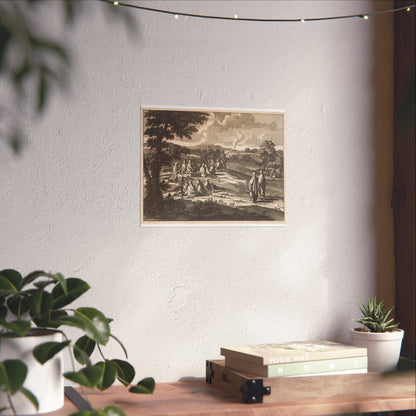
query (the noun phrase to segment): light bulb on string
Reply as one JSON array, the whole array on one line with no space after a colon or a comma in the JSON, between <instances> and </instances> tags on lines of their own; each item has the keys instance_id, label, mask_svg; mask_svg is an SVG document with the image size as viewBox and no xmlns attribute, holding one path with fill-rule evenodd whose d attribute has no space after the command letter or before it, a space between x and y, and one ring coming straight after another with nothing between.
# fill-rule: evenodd
<instances>
[{"instance_id":1,"label":"light bulb on string","mask_svg":"<svg viewBox=\"0 0 416 416\"><path fill-rule=\"evenodd\" d=\"M215 16L182 12L178 13L174 11L154 8L136 5L129 3L124 3L123 1L111 0L100 0L100 1L122 7L127 7L150 12L174 15L175 19L178 19L179 15L187 17L208 19L217 20L237 20L247 22L277 22L275 23L284 22L301 22L301 23L313 21L317 22L319 21L334 20L360 18L367 20L371 17L382 14L388 13L392 13L400 11L405 11L409 12L416 7L416 4L409 6L405 6L392 9L383 10L366 14L355 14L334 16L305 18L293 18L289 19L279 18L252 18L248 17L244 18L240 18L237 13L232 16Z\"/></svg>"}]
</instances>

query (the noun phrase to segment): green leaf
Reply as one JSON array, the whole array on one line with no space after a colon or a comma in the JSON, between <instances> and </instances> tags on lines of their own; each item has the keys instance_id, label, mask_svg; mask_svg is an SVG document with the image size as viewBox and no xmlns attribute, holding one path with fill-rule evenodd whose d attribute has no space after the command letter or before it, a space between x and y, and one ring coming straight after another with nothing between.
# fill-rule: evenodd
<instances>
[{"instance_id":1,"label":"green leaf","mask_svg":"<svg viewBox=\"0 0 416 416\"><path fill-rule=\"evenodd\" d=\"M122 409L116 406L107 406L103 408L98 410L83 410L72 414L69 416L126 416Z\"/></svg>"},{"instance_id":2,"label":"green leaf","mask_svg":"<svg viewBox=\"0 0 416 416\"><path fill-rule=\"evenodd\" d=\"M50 319L50 314L53 302L53 298L48 292L41 290L36 290L29 299L30 313L33 320L38 326L47 326Z\"/></svg>"},{"instance_id":3,"label":"green leaf","mask_svg":"<svg viewBox=\"0 0 416 416\"><path fill-rule=\"evenodd\" d=\"M52 328L58 328L60 325L60 323L56 322L61 318L69 315L68 314L66 311L62 310L51 310L50 317L50 321L48 322L48 326Z\"/></svg>"},{"instance_id":4,"label":"green leaf","mask_svg":"<svg viewBox=\"0 0 416 416\"><path fill-rule=\"evenodd\" d=\"M110 360L115 366L117 370L117 378L123 385L128 386L133 380L135 376L135 370L133 366L129 363L125 361L117 359Z\"/></svg>"},{"instance_id":5,"label":"green leaf","mask_svg":"<svg viewBox=\"0 0 416 416\"><path fill-rule=\"evenodd\" d=\"M17 317L19 317L29 311L29 305L27 299L23 296L19 295L15 295L10 297L7 300L7 305L11 312Z\"/></svg>"},{"instance_id":6,"label":"green leaf","mask_svg":"<svg viewBox=\"0 0 416 416\"><path fill-rule=\"evenodd\" d=\"M19 336L24 336L30 331L31 327L30 323L29 321L21 320L16 320L12 321L0 321L0 325Z\"/></svg>"},{"instance_id":7,"label":"green leaf","mask_svg":"<svg viewBox=\"0 0 416 416\"><path fill-rule=\"evenodd\" d=\"M81 317L88 323L87 327L85 331L88 336L92 339L100 344L104 345L108 342L110 333L110 329L108 321L106 317L101 312L94 308L79 308L74 311L75 316Z\"/></svg>"},{"instance_id":8,"label":"green leaf","mask_svg":"<svg viewBox=\"0 0 416 416\"><path fill-rule=\"evenodd\" d=\"M11 282L5 277L1 275L0 276L0 296L7 296L12 294L16 294L18 293L18 289L14 286L12 282Z\"/></svg>"},{"instance_id":9,"label":"green leaf","mask_svg":"<svg viewBox=\"0 0 416 416\"><path fill-rule=\"evenodd\" d=\"M88 388L92 389L97 386L100 381L101 377L101 370L97 367L93 366L91 367L87 367L80 370L76 372L68 372L64 373L64 377L82 386L88 387Z\"/></svg>"},{"instance_id":10,"label":"green leaf","mask_svg":"<svg viewBox=\"0 0 416 416\"><path fill-rule=\"evenodd\" d=\"M116 378L117 374L117 370L115 366L113 365L111 361L106 360L106 361L96 363L94 366L100 370L101 374L99 382L96 387L101 391L108 389L114 382Z\"/></svg>"},{"instance_id":11,"label":"green leaf","mask_svg":"<svg viewBox=\"0 0 416 416\"><path fill-rule=\"evenodd\" d=\"M85 410L80 411L75 413L73 413L69 416L93 416L95 413L95 411Z\"/></svg>"},{"instance_id":12,"label":"green leaf","mask_svg":"<svg viewBox=\"0 0 416 416\"><path fill-rule=\"evenodd\" d=\"M133 393L144 394L151 394L154 392L155 386L155 382L153 378L149 377L144 379L139 382L134 386L129 389L129 392Z\"/></svg>"},{"instance_id":13,"label":"green leaf","mask_svg":"<svg viewBox=\"0 0 416 416\"><path fill-rule=\"evenodd\" d=\"M87 336L99 344L105 345L109 338L109 326L106 319L102 313L92 308L78 308L73 316L64 316L51 323L56 326L65 325L76 327L84 331Z\"/></svg>"},{"instance_id":14,"label":"green leaf","mask_svg":"<svg viewBox=\"0 0 416 416\"><path fill-rule=\"evenodd\" d=\"M398 327L398 324L394 324L394 319L388 319L394 307L390 308L388 311L383 310L384 305L384 301L377 302L376 296L371 296L367 301L365 305L361 298L359 306L363 316L357 320L352 321L358 322L367 327L370 331L375 332L386 332Z\"/></svg>"},{"instance_id":15,"label":"green leaf","mask_svg":"<svg viewBox=\"0 0 416 416\"><path fill-rule=\"evenodd\" d=\"M0 304L0 322L6 319L6 317L8 313L8 309L4 304Z\"/></svg>"},{"instance_id":16,"label":"green leaf","mask_svg":"<svg viewBox=\"0 0 416 416\"><path fill-rule=\"evenodd\" d=\"M74 345L73 350L75 359L81 364L85 365L85 364L89 365L90 363L89 357L91 356L95 348L96 344L92 339L85 335L78 339Z\"/></svg>"},{"instance_id":17,"label":"green leaf","mask_svg":"<svg viewBox=\"0 0 416 416\"><path fill-rule=\"evenodd\" d=\"M60 273L56 273L51 276L51 277L57 281L61 286L64 293L65 294L67 294L67 282L63 275Z\"/></svg>"},{"instance_id":18,"label":"green leaf","mask_svg":"<svg viewBox=\"0 0 416 416\"><path fill-rule=\"evenodd\" d=\"M122 409L116 406L114 406L110 405L112 406L107 406L101 409L97 412L97 416L126 416Z\"/></svg>"},{"instance_id":19,"label":"green leaf","mask_svg":"<svg viewBox=\"0 0 416 416\"><path fill-rule=\"evenodd\" d=\"M22 386L19 391L23 394L25 395L25 397L29 399L32 403L38 412L39 408L39 405L38 401L36 397L31 391L26 388Z\"/></svg>"},{"instance_id":20,"label":"green leaf","mask_svg":"<svg viewBox=\"0 0 416 416\"><path fill-rule=\"evenodd\" d=\"M22 61L20 66L13 71L13 81L16 86L16 88L20 89L22 85L23 79L32 71L33 67L30 61L26 55L25 57Z\"/></svg>"},{"instance_id":21,"label":"green leaf","mask_svg":"<svg viewBox=\"0 0 416 416\"><path fill-rule=\"evenodd\" d=\"M79 316L72 316L66 315L68 316L63 316L49 323L49 324L54 326L52 327L58 327L62 325L65 325L75 327L80 329L86 332L88 324L86 320Z\"/></svg>"},{"instance_id":22,"label":"green leaf","mask_svg":"<svg viewBox=\"0 0 416 416\"><path fill-rule=\"evenodd\" d=\"M75 20L76 12L78 9L78 5L76 8L73 2L69 0L64 1L66 23L71 24L73 24L74 20Z\"/></svg>"},{"instance_id":23,"label":"green leaf","mask_svg":"<svg viewBox=\"0 0 416 416\"><path fill-rule=\"evenodd\" d=\"M62 342L47 342L40 344L34 348L32 352L37 361L43 364L52 358L64 348L71 343L69 340Z\"/></svg>"},{"instance_id":24,"label":"green leaf","mask_svg":"<svg viewBox=\"0 0 416 416\"><path fill-rule=\"evenodd\" d=\"M0 391L4 391L9 393L11 395L15 394L22 386L26 378L27 372L27 367L22 361L13 359L14 360L6 360L0 363Z\"/></svg>"},{"instance_id":25,"label":"green leaf","mask_svg":"<svg viewBox=\"0 0 416 416\"><path fill-rule=\"evenodd\" d=\"M45 280L43 281L36 282L35 281L34 286L38 289L44 290L46 287L51 285L55 283L54 282L53 280Z\"/></svg>"},{"instance_id":26,"label":"green leaf","mask_svg":"<svg viewBox=\"0 0 416 416\"><path fill-rule=\"evenodd\" d=\"M80 362L82 361L82 364L89 367L92 366L92 362L86 352L82 351L83 350L78 350L76 346L73 347L74 354L75 356L75 351L77 351L76 353L78 358L77 361Z\"/></svg>"},{"instance_id":27,"label":"green leaf","mask_svg":"<svg viewBox=\"0 0 416 416\"><path fill-rule=\"evenodd\" d=\"M50 284L55 283L53 282L58 282L66 295L67 289L67 281L61 273L48 273L44 271L35 271L27 275L23 280L23 286L27 285L27 284L31 283L40 277L46 277L50 279L49 281L42 280L41 282L35 282L35 286L39 288L43 288Z\"/></svg>"},{"instance_id":28,"label":"green leaf","mask_svg":"<svg viewBox=\"0 0 416 416\"><path fill-rule=\"evenodd\" d=\"M35 271L28 274L28 275L24 277L23 281L22 286L23 287L31 283L37 279L39 277L46 277L48 273L47 273L43 271Z\"/></svg>"},{"instance_id":29,"label":"green leaf","mask_svg":"<svg viewBox=\"0 0 416 416\"><path fill-rule=\"evenodd\" d=\"M46 73L47 73L44 67L43 66L39 68L38 89L38 96L37 111L40 112L44 109L46 105L46 101L48 94L49 86Z\"/></svg>"},{"instance_id":30,"label":"green leaf","mask_svg":"<svg viewBox=\"0 0 416 416\"><path fill-rule=\"evenodd\" d=\"M359 306L361 312L363 316L366 316L368 313L364 305L361 303Z\"/></svg>"},{"instance_id":31,"label":"green leaf","mask_svg":"<svg viewBox=\"0 0 416 416\"><path fill-rule=\"evenodd\" d=\"M42 38L35 36L34 37L31 33L30 39L31 43L36 47L40 49L45 49L53 53L54 54L67 64L69 64L69 56L64 48L58 43L52 40L46 38Z\"/></svg>"},{"instance_id":32,"label":"green leaf","mask_svg":"<svg viewBox=\"0 0 416 416\"><path fill-rule=\"evenodd\" d=\"M386 321L388 317L389 317L392 312L394 308L394 306L390 308L385 314L385 319Z\"/></svg>"},{"instance_id":33,"label":"green leaf","mask_svg":"<svg viewBox=\"0 0 416 416\"><path fill-rule=\"evenodd\" d=\"M56 309L61 308L71 303L78 298L90 288L90 287L86 282L81 279L75 278L66 278L67 290L66 294L61 285L56 286L51 293L54 299L53 308Z\"/></svg>"},{"instance_id":34,"label":"green leaf","mask_svg":"<svg viewBox=\"0 0 416 416\"><path fill-rule=\"evenodd\" d=\"M31 310L35 316L43 317L49 314L52 307L53 299L49 293L43 290L36 290L29 299L29 305Z\"/></svg>"},{"instance_id":35,"label":"green leaf","mask_svg":"<svg viewBox=\"0 0 416 416\"><path fill-rule=\"evenodd\" d=\"M22 280L23 280L21 275L18 271L11 269L5 269L1 271L0 272L0 276L1 276L7 279L16 289L16 290L20 290L22 286Z\"/></svg>"}]
</instances>

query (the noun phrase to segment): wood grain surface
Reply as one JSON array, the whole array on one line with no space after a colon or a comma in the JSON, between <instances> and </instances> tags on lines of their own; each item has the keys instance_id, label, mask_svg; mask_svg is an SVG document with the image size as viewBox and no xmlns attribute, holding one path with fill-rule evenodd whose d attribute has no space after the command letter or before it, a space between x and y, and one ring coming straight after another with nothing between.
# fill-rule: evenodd
<instances>
[{"instance_id":1,"label":"wood grain surface","mask_svg":"<svg viewBox=\"0 0 416 416\"><path fill-rule=\"evenodd\" d=\"M142 395L132 394L122 386L114 386L103 392L93 391L89 392L89 399L96 409L112 404L121 407L128 416L269 416L316 415L325 415L341 413L371 412L415 409L415 372L411 371L384 377L378 374L369 374L367 379L360 377L351 377L349 381L331 382L332 376L318 377L286 378L286 385L283 379L276 379L277 383L272 386L276 393L268 396L267 401L261 404L245 404L237 397L218 386L208 384L204 380L170 383L157 383L154 395ZM69 415L77 410L67 399L64 408L49 415L58 416Z\"/></svg>"}]
</instances>

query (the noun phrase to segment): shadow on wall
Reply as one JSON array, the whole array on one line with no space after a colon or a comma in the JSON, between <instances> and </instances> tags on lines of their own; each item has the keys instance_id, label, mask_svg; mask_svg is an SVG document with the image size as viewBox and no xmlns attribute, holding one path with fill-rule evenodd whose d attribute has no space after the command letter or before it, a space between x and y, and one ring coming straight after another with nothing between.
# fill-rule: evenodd
<instances>
[{"instance_id":1,"label":"shadow on wall","mask_svg":"<svg viewBox=\"0 0 416 416\"><path fill-rule=\"evenodd\" d=\"M393 66L393 45L394 41L393 20L393 15L377 16L374 26L372 87L373 85L373 130L372 141L374 160L373 184L374 194L372 213L372 227L374 231L375 257L375 293L379 299L383 299L386 305L394 305L395 298L394 263L394 239L393 212L390 205L393 189L393 111L394 99ZM382 10L386 6L375 4L375 11Z\"/></svg>"},{"instance_id":2,"label":"shadow on wall","mask_svg":"<svg viewBox=\"0 0 416 416\"><path fill-rule=\"evenodd\" d=\"M395 83L394 134L394 192L392 202L394 215L395 287L396 318L401 324L401 328L406 332L402 347L402 355L415 360L416 356L416 326L415 322L416 308L415 301L416 297L415 276L416 251L415 234L415 198L416 173L415 164L416 157L415 142L415 103L416 99L415 88L415 56L416 48L414 35L416 21L415 12L409 13L396 13L394 23L394 49L394 79ZM395 7L404 7L415 3L409 0L395 0Z\"/></svg>"}]
</instances>

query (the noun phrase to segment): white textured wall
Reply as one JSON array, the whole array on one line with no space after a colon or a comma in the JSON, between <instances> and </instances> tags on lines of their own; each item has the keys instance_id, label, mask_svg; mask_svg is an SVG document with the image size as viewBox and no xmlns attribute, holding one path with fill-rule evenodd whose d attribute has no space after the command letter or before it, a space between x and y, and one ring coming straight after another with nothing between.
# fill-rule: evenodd
<instances>
[{"instance_id":1,"label":"white textured wall","mask_svg":"<svg viewBox=\"0 0 416 416\"><path fill-rule=\"evenodd\" d=\"M21 157L14 157L4 143L0 143L0 267L15 267L25 273L40 268L85 278L93 288L81 304L98 307L114 318L113 331L124 341L140 376L154 376L158 382L203 375L205 358L217 358L222 345L324 338L349 342L350 317L357 315L356 301L377 291L393 302L393 227L390 203L392 184L392 15L381 15L368 21L360 19L310 23L249 23L199 20L132 11L139 31L131 35L122 24L108 20L102 9L113 6L88 1L85 13L73 28L65 31L55 16L51 2L45 22L66 40L73 53L74 66L70 91L55 94L43 119L33 119L24 126L31 138ZM140 228L140 105L286 110L286 223L285 227ZM240 1L144 1L136 3L188 12L242 16L292 18L351 14L393 7L391 1ZM110 358L121 352L113 343L107 349Z\"/></svg>"}]
</instances>

